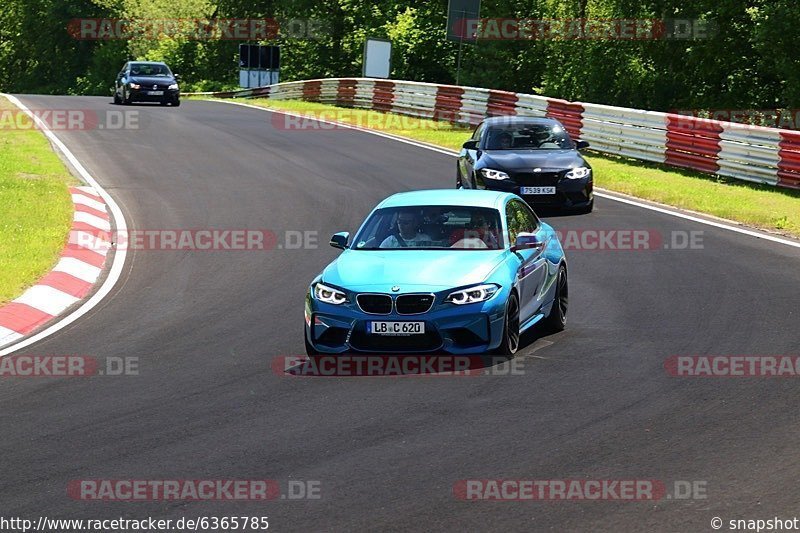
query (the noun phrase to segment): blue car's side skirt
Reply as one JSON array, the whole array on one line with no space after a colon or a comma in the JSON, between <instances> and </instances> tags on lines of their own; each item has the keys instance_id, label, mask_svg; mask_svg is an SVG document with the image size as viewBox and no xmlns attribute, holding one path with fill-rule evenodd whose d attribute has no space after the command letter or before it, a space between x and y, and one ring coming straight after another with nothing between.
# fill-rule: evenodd
<instances>
[{"instance_id":1,"label":"blue car's side skirt","mask_svg":"<svg viewBox=\"0 0 800 533\"><path fill-rule=\"evenodd\" d=\"M524 332L545 317L543 313L538 313L533 316L526 321L520 325L520 333Z\"/></svg>"}]
</instances>

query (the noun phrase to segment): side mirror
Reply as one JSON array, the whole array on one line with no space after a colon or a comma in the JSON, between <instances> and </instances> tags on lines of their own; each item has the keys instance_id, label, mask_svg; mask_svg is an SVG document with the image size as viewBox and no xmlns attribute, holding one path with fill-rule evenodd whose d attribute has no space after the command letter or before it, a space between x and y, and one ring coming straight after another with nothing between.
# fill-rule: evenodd
<instances>
[{"instance_id":1,"label":"side mirror","mask_svg":"<svg viewBox=\"0 0 800 533\"><path fill-rule=\"evenodd\" d=\"M477 150L478 148L478 141L474 140L468 140L462 145L464 149L469 150Z\"/></svg>"},{"instance_id":2,"label":"side mirror","mask_svg":"<svg viewBox=\"0 0 800 533\"><path fill-rule=\"evenodd\" d=\"M577 150L581 150L584 149L589 148L590 145L588 141L579 140L575 142L575 146Z\"/></svg>"},{"instance_id":3,"label":"side mirror","mask_svg":"<svg viewBox=\"0 0 800 533\"><path fill-rule=\"evenodd\" d=\"M519 233L516 238L514 245L511 247L511 251L514 252L527 249L540 249L544 247L544 242L540 240L536 234L532 233Z\"/></svg>"},{"instance_id":4,"label":"side mirror","mask_svg":"<svg viewBox=\"0 0 800 533\"><path fill-rule=\"evenodd\" d=\"M343 249L343 250L347 248L349 239L349 232L339 232L332 236L329 245L335 248Z\"/></svg>"}]
</instances>

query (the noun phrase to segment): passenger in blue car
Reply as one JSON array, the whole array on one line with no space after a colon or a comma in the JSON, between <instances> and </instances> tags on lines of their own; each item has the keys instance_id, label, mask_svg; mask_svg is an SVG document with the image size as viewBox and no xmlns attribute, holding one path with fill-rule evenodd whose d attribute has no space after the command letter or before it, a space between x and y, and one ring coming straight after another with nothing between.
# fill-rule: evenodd
<instances>
[{"instance_id":1,"label":"passenger in blue car","mask_svg":"<svg viewBox=\"0 0 800 533\"><path fill-rule=\"evenodd\" d=\"M473 213L471 222L468 228L454 230L450 236L449 243L452 248L466 248L489 249L497 250L501 248L498 236L497 229L491 225L483 213L479 212Z\"/></svg>"},{"instance_id":2,"label":"passenger in blue car","mask_svg":"<svg viewBox=\"0 0 800 533\"><path fill-rule=\"evenodd\" d=\"M396 223L397 231L388 236L381 244L379 248L391 248L414 247L431 243L431 238L426 234L420 232L421 225L422 221L419 213L415 211L401 211L398 215Z\"/></svg>"}]
</instances>

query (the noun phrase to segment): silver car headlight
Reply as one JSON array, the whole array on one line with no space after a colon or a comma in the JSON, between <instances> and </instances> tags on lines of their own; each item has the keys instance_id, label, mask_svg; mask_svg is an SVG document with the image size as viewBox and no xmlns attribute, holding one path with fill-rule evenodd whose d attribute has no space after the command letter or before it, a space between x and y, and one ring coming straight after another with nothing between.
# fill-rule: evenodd
<instances>
[{"instance_id":1,"label":"silver car headlight","mask_svg":"<svg viewBox=\"0 0 800 533\"><path fill-rule=\"evenodd\" d=\"M130 83L130 88L135 89L140 89L141 86L138 84L134 83Z\"/></svg>"},{"instance_id":2,"label":"silver car headlight","mask_svg":"<svg viewBox=\"0 0 800 533\"><path fill-rule=\"evenodd\" d=\"M591 169L586 167L577 167L570 170L566 173L564 177L568 179L581 179L586 177L591 174Z\"/></svg>"},{"instance_id":3,"label":"silver car headlight","mask_svg":"<svg viewBox=\"0 0 800 533\"><path fill-rule=\"evenodd\" d=\"M168 90L176 90L178 89L178 85L177 83L173 83L168 86Z\"/></svg>"},{"instance_id":4,"label":"silver car headlight","mask_svg":"<svg viewBox=\"0 0 800 533\"><path fill-rule=\"evenodd\" d=\"M462 305L486 301L493 297L499 289L498 285L490 284L483 284L472 287L451 293L444 301L458 305Z\"/></svg>"},{"instance_id":5,"label":"silver car headlight","mask_svg":"<svg viewBox=\"0 0 800 533\"><path fill-rule=\"evenodd\" d=\"M336 289L327 286L321 283L317 283L314 287L314 297L318 300L327 303L337 305L344 304L347 300L346 294Z\"/></svg>"},{"instance_id":6,"label":"silver car headlight","mask_svg":"<svg viewBox=\"0 0 800 533\"><path fill-rule=\"evenodd\" d=\"M484 168L480 170L482 176L488 179L497 180L508 180L509 178L508 174L502 171Z\"/></svg>"}]
</instances>

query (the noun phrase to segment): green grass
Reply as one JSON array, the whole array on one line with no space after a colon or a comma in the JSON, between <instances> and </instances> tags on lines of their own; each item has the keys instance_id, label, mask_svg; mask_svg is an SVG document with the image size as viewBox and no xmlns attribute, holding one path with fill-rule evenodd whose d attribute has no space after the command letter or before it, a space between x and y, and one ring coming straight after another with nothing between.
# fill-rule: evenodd
<instances>
[{"instance_id":1,"label":"green grass","mask_svg":"<svg viewBox=\"0 0 800 533\"><path fill-rule=\"evenodd\" d=\"M680 169L623 158L602 155L590 151L586 156L595 170L595 183L597 187L680 208L727 219L751 226L800 238L800 191L779 189ZM247 99L247 103L265 107L368 127L372 126L384 132L455 150L469 137L471 130L446 123L372 111L343 108L313 102L259 99ZM443 184L449 184L455 176L445 176Z\"/></svg>"},{"instance_id":2,"label":"green grass","mask_svg":"<svg viewBox=\"0 0 800 533\"><path fill-rule=\"evenodd\" d=\"M9 113L18 113L17 108L5 98L0 97L0 112L6 118L0 122L0 305L18 296L51 269L57 261L70 229L73 209L68 187L76 183L41 131L34 129L23 129L12 127L16 120L9 120Z\"/></svg>"}]
</instances>

